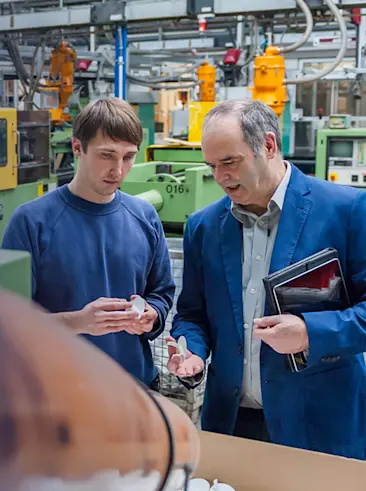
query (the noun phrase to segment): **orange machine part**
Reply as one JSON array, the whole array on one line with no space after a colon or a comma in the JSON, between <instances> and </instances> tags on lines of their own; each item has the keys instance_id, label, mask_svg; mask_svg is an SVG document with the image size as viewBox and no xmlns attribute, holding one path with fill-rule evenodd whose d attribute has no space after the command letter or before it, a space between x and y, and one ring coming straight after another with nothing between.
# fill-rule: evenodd
<instances>
[{"instance_id":1,"label":"orange machine part","mask_svg":"<svg viewBox=\"0 0 366 491\"><path fill-rule=\"evenodd\" d=\"M77 57L75 50L65 41L61 41L58 47L52 51L51 60L51 69L46 84L52 89L57 89L59 93L59 108L54 111L54 115L51 110L53 120L61 118L64 121L71 121L71 116L64 112L66 106L69 98L72 94L73 90L74 74L75 64Z\"/></svg>"},{"instance_id":2,"label":"orange machine part","mask_svg":"<svg viewBox=\"0 0 366 491\"><path fill-rule=\"evenodd\" d=\"M216 68L214 65L210 65L207 59L197 70L198 81L202 82L200 85L200 102L211 102L215 101L215 94L216 72Z\"/></svg>"},{"instance_id":3,"label":"orange machine part","mask_svg":"<svg viewBox=\"0 0 366 491\"><path fill-rule=\"evenodd\" d=\"M254 87L252 88L253 100L259 100L271 107L278 116L281 116L288 98L286 88L284 84L285 76L285 62L283 56L279 55L279 47L271 46L266 49L264 56L255 57L254 70Z\"/></svg>"}]
</instances>

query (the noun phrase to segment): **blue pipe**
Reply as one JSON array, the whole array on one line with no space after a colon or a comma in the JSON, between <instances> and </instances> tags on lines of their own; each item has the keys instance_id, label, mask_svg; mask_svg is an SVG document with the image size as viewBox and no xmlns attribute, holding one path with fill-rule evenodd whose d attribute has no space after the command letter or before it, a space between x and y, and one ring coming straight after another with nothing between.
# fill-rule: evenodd
<instances>
[{"instance_id":1,"label":"blue pipe","mask_svg":"<svg viewBox=\"0 0 366 491\"><path fill-rule=\"evenodd\" d=\"M119 72L118 67L119 67L118 63L119 57L119 41L118 28L115 34L115 76L114 80L115 92L115 97L119 97Z\"/></svg>"},{"instance_id":2,"label":"blue pipe","mask_svg":"<svg viewBox=\"0 0 366 491\"><path fill-rule=\"evenodd\" d=\"M127 49L128 43L127 26L123 26L122 31L122 50L123 66L123 70L122 77L123 75L122 86L122 96L124 100L127 100Z\"/></svg>"},{"instance_id":3,"label":"blue pipe","mask_svg":"<svg viewBox=\"0 0 366 491\"><path fill-rule=\"evenodd\" d=\"M122 26L124 27L119 26L116 33L115 40L115 96L122 99L126 100L127 96L127 46L128 42L127 33L127 26Z\"/></svg>"}]
</instances>

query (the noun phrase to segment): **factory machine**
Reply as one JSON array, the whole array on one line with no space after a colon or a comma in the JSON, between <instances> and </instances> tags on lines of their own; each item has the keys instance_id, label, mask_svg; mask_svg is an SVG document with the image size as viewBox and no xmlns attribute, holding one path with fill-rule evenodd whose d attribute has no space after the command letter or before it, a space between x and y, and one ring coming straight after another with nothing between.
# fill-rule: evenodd
<instances>
[{"instance_id":1,"label":"factory machine","mask_svg":"<svg viewBox=\"0 0 366 491\"><path fill-rule=\"evenodd\" d=\"M316 177L334 182L343 185L348 185L361 188L366 188L366 128L352 128L351 123L350 116L346 115L332 115L329 120L329 128L318 130L317 135L316 170Z\"/></svg>"},{"instance_id":2,"label":"factory machine","mask_svg":"<svg viewBox=\"0 0 366 491\"><path fill-rule=\"evenodd\" d=\"M68 101L73 92L74 74L77 56L75 50L65 41L61 41L60 45L53 49L51 56L51 68L46 82L45 87L41 87L41 105L43 109L49 109L51 116L52 124L59 126L72 121L71 115L68 109Z\"/></svg>"},{"instance_id":3,"label":"factory machine","mask_svg":"<svg viewBox=\"0 0 366 491\"><path fill-rule=\"evenodd\" d=\"M13 108L0 108L0 239L13 212L16 207L45 193L70 180L73 175L73 159L71 145L72 125L71 127L72 115L68 108L68 102L72 94L76 56L75 50L66 42L62 41L52 52L51 59L51 70L44 86L40 87L41 97L41 110L27 111L19 111Z\"/></svg>"},{"instance_id":4,"label":"factory machine","mask_svg":"<svg viewBox=\"0 0 366 491\"><path fill-rule=\"evenodd\" d=\"M49 149L50 145L50 114L48 110L32 111L18 111L12 108L1 108L0 113L0 239L15 208L19 205L40 196L56 187L57 183L56 176L52 175L51 170Z\"/></svg>"},{"instance_id":5,"label":"factory machine","mask_svg":"<svg viewBox=\"0 0 366 491\"><path fill-rule=\"evenodd\" d=\"M151 203L156 209L164 226L166 234L181 235L186 221L191 214L216 200L221 198L224 194L223 190L217 185L208 166L195 162L182 162L155 161L134 165L120 189L129 194L137 196Z\"/></svg>"}]
</instances>

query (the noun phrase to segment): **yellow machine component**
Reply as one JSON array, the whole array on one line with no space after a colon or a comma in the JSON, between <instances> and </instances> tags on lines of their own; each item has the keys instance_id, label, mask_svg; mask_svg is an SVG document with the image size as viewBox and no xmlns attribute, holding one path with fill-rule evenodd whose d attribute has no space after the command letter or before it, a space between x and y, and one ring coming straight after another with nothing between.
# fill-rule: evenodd
<instances>
[{"instance_id":1,"label":"yellow machine component","mask_svg":"<svg viewBox=\"0 0 366 491\"><path fill-rule=\"evenodd\" d=\"M197 70L197 76L200 83L199 88L199 101L190 103L189 112L189 123L188 142L200 142L202 138L202 127L204 118L209 111L218 103L215 100L216 96L215 92L216 76L216 67L205 60L205 61Z\"/></svg>"},{"instance_id":2,"label":"yellow machine component","mask_svg":"<svg viewBox=\"0 0 366 491\"><path fill-rule=\"evenodd\" d=\"M201 142L202 136L202 131L203 121L206 115L218 102L212 101L214 102L191 102L189 109L189 122L188 141L194 143Z\"/></svg>"},{"instance_id":3,"label":"yellow machine component","mask_svg":"<svg viewBox=\"0 0 366 491\"><path fill-rule=\"evenodd\" d=\"M284 57L279 54L279 48L275 46L268 46L264 55L255 58L254 67L254 87L252 87L252 96L253 100L259 100L271 107L278 116L281 116L283 112L288 99L287 90L284 84L285 76L285 64Z\"/></svg>"},{"instance_id":4,"label":"yellow machine component","mask_svg":"<svg viewBox=\"0 0 366 491\"><path fill-rule=\"evenodd\" d=\"M74 78L75 64L77 57L75 50L65 41L61 41L59 46L52 51L51 60L51 69L46 83L47 87L42 89L41 93L43 98L42 107L50 109L52 123L59 124L71 121L71 116L65 110L69 97L72 95Z\"/></svg>"},{"instance_id":5,"label":"yellow machine component","mask_svg":"<svg viewBox=\"0 0 366 491\"><path fill-rule=\"evenodd\" d=\"M333 172L334 173L330 173L329 178L330 181L332 182L336 182L338 180L338 176L337 174Z\"/></svg>"},{"instance_id":6,"label":"yellow machine component","mask_svg":"<svg viewBox=\"0 0 366 491\"><path fill-rule=\"evenodd\" d=\"M201 82L199 88L200 86L200 93L199 100L206 102L211 102L215 101L215 100L216 68L214 65L210 65L206 59L205 61L197 70L198 81Z\"/></svg>"},{"instance_id":7,"label":"yellow machine component","mask_svg":"<svg viewBox=\"0 0 366 491\"><path fill-rule=\"evenodd\" d=\"M1 108L0 111L0 191L12 189L16 188L18 180L17 144L17 113L15 108Z\"/></svg>"}]
</instances>

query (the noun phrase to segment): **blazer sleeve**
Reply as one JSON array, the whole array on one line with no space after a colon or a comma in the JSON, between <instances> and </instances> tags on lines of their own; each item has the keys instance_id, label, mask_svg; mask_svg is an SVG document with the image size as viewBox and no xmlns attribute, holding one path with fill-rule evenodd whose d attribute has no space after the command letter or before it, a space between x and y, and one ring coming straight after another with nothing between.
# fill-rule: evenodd
<instances>
[{"instance_id":1,"label":"blazer sleeve","mask_svg":"<svg viewBox=\"0 0 366 491\"><path fill-rule=\"evenodd\" d=\"M347 229L347 262L348 278L358 303L352 307L342 311L330 311L303 313L302 315L307 326L309 338L309 355L308 360L309 366L330 357L354 355L366 352L366 228L365 224L366 210L366 193L362 192L354 200Z\"/></svg>"},{"instance_id":2,"label":"blazer sleeve","mask_svg":"<svg viewBox=\"0 0 366 491\"><path fill-rule=\"evenodd\" d=\"M183 283L182 290L179 296L177 304L177 313L174 317L171 332L172 337L177 339L181 336L185 336L187 341L187 348L194 354L200 357L205 361L210 352L211 346L209 324L206 311L206 305L204 293L202 267L202 262L197 245L197 236L192 230L192 225L190 219L187 222L184 235L184 254Z\"/></svg>"}]
</instances>

